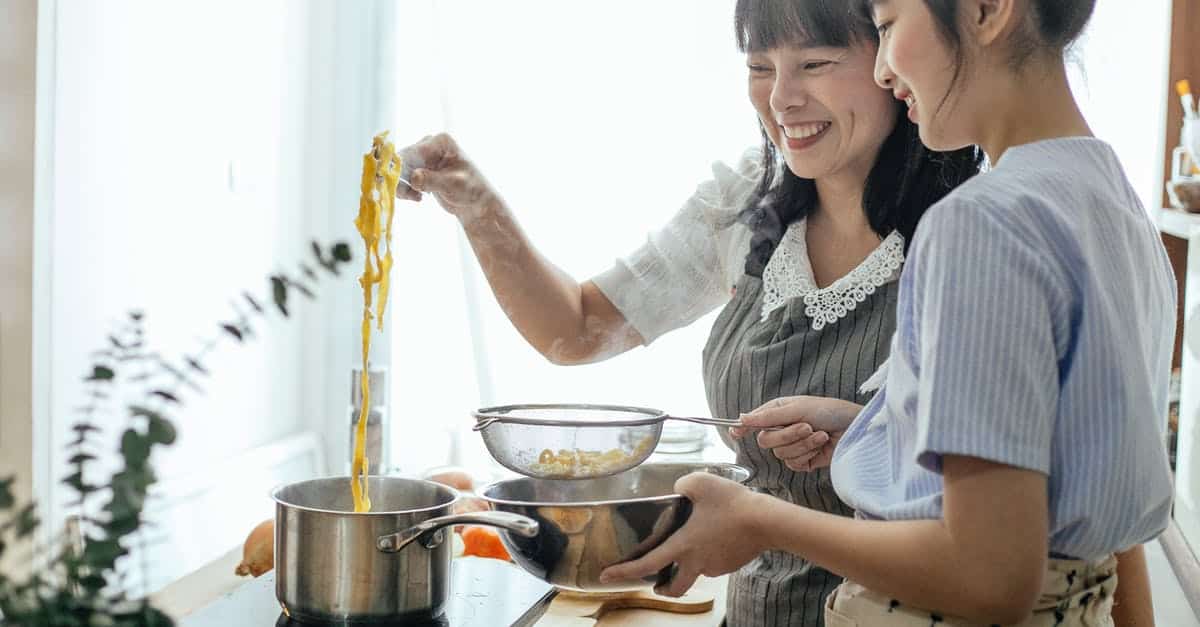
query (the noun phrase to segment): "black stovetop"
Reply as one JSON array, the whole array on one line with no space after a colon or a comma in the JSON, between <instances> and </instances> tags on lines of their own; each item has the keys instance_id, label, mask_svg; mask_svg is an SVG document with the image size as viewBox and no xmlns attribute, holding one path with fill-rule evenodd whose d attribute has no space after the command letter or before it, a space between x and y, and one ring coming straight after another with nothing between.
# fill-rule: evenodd
<instances>
[{"instance_id":1,"label":"black stovetop","mask_svg":"<svg viewBox=\"0 0 1200 627\"><path fill-rule=\"evenodd\" d=\"M552 586L530 575L515 565L502 561L473 557L453 559L451 593L444 616L387 624L408 627L475 627L530 626L542 616L554 594ZM274 570L256 579L249 581L223 597L177 621L178 627L306 627L314 625L337 625L342 623L324 623L300 622L283 614L275 596Z\"/></svg>"}]
</instances>

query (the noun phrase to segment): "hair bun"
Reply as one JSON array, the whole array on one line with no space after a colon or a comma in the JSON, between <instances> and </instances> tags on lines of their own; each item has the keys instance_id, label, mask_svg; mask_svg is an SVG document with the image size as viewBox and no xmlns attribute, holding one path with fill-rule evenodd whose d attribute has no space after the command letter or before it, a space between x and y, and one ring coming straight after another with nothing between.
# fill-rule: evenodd
<instances>
[{"instance_id":1,"label":"hair bun","mask_svg":"<svg viewBox=\"0 0 1200 627\"><path fill-rule=\"evenodd\" d=\"M1097 0L1037 0L1036 5L1040 33L1046 44L1061 48L1065 48L1076 40L1082 33L1094 11Z\"/></svg>"}]
</instances>

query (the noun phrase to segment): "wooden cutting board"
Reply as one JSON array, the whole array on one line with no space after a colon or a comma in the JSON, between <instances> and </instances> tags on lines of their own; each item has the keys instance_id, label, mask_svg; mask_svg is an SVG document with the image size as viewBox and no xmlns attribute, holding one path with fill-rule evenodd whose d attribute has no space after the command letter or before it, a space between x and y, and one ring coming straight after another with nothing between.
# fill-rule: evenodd
<instances>
[{"instance_id":1,"label":"wooden cutting board","mask_svg":"<svg viewBox=\"0 0 1200 627\"><path fill-rule=\"evenodd\" d=\"M718 587L713 585L703 585L698 584L684 596L677 598L660 596L648 591L639 591L607 594L599 593L582 593L560 590L541 619L536 623L536 627L617 627L621 625L715 625L720 623L721 616L713 616L714 603Z\"/></svg>"}]
</instances>

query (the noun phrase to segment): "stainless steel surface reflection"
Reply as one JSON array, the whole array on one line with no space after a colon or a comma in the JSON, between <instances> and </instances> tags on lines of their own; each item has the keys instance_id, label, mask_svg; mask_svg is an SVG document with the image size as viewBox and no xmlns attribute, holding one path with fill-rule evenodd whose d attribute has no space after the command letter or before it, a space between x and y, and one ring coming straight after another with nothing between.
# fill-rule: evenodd
<instances>
[{"instance_id":1,"label":"stainless steel surface reflection","mask_svg":"<svg viewBox=\"0 0 1200 627\"><path fill-rule=\"evenodd\" d=\"M367 513L354 513L347 476L302 481L275 489L276 507L275 548L276 597L291 617L306 621L397 621L425 619L442 614L449 594L450 548L448 526L468 523L501 527L516 536L538 532L535 522L509 514L490 512L449 515L459 493L435 482L394 477L369 477L369 489L373 510Z\"/></svg>"},{"instance_id":2,"label":"stainless steel surface reflection","mask_svg":"<svg viewBox=\"0 0 1200 627\"><path fill-rule=\"evenodd\" d=\"M642 556L657 546L686 522L691 513L691 501L673 492L676 480L693 472L706 472L743 483L752 475L747 468L730 464L683 463L645 464L613 476L583 480L565 480L518 478L495 482L479 492L494 510L526 516L538 522L539 532L535 537L524 537L501 530L501 536L514 561L530 573L548 582L564 588L582 591L619 591L651 587L668 573L644 581L601 584L598 576L608 566Z\"/></svg>"}]
</instances>

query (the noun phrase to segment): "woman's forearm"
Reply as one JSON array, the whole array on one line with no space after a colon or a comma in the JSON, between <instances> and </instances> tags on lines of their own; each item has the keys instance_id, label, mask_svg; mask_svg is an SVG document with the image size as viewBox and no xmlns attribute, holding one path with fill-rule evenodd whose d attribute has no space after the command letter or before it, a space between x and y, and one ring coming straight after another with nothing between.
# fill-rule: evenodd
<instances>
[{"instance_id":1,"label":"woman's forearm","mask_svg":"<svg viewBox=\"0 0 1200 627\"><path fill-rule=\"evenodd\" d=\"M1117 555L1117 586L1114 596L1114 604L1112 615L1115 624L1124 627L1153 627L1154 623L1151 588L1143 547L1139 545Z\"/></svg>"},{"instance_id":2,"label":"woman's forearm","mask_svg":"<svg viewBox=\"0 0 1200 627\"><path fill-rule=\"evenodd\" d=\"M507 207L497 201L480 214L463 221L464 230L500 307L528 343L553 363L573 364L597 361L628 350L641 344L643 340L605 296L590 282L581 284L541 255L533 246Z\"/></svg>"},{"instance_id":3,"label":"woman's forearm","mask_svg":"<svg viewBox=\"0 0 1200 627\"><path fill-rule=\"evenodd\" d=\"M1039 498L1038 476L1014 469L962 472L951 457L946 457L947 491L943 520L882 521L854 520L799 507L765 496L761 498L760 530L773 548L797 554L859 584L911 606L932 609L987 624L1020 622L1030 613L1040 591L1046 557L1045 490L1042 476ZM976 496L961 498L965 490L977 490Z\"/></svg>"},{"instance_id":4,"label":"woman's forearm","mask_svg":"<svg viewBox=\"0 0 1200 627\"><path fill-rule=\"evenodd\" d=\"M1001 589L989 587L991 576L955 543L941 521L882 521L850 520L833 515L788 505L800 511L779 512L774 517L781 527L776 537L785 537L785 541L772 543L777 549L797 554L869 589L885 594L910 607L928 608L987 624L1020 622L1032 608L1033 598L1023 599L1005 595ZM791 533L787 532L789 522L796 524ZM776 501L775 508L784 504Z\"/></svg>"}]
</instances>

